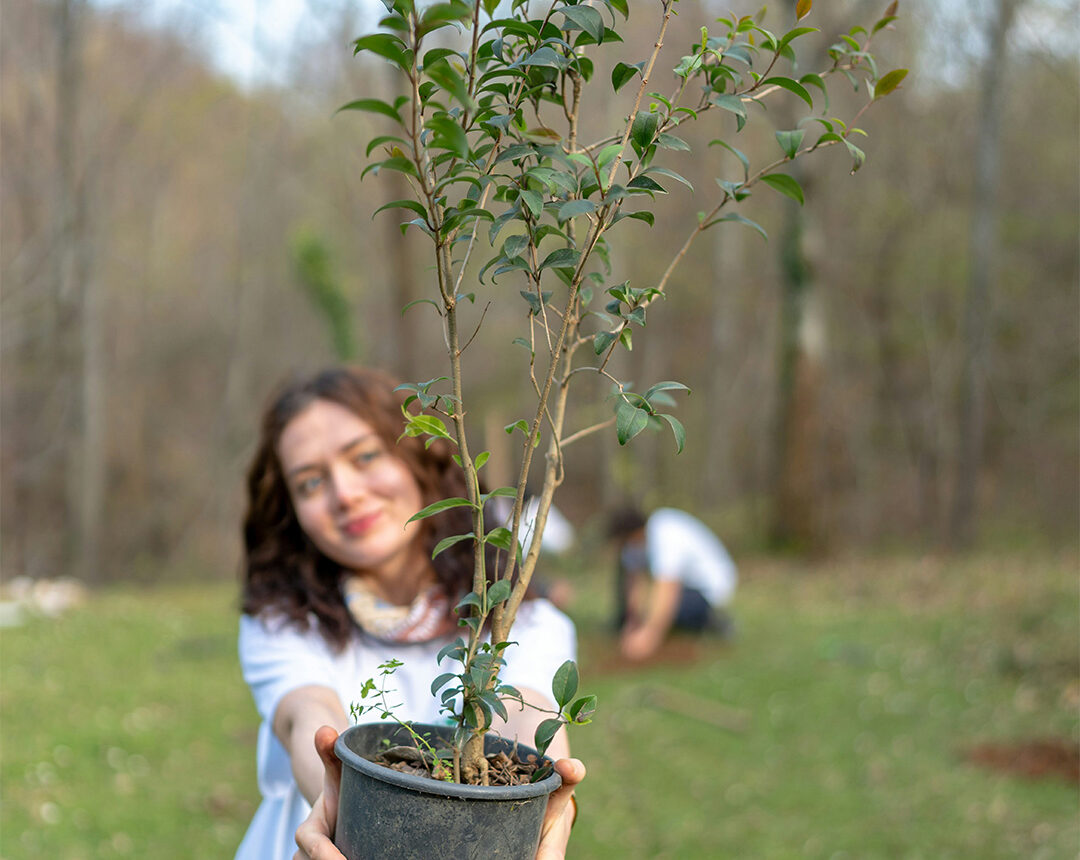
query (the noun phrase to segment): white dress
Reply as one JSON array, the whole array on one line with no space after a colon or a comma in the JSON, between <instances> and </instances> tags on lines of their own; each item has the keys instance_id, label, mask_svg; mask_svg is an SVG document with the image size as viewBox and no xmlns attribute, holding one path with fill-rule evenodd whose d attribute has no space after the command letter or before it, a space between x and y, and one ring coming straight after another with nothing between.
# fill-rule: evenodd
<instances>
[{"instance_id":1,"label":"white dress","mask_svg":"<svg viewBox=\"0 0 1080 860\"><path fill-rule=\"evenodd\" d=\"M454 637L418 644L386 643L358 633L339 654L333 651L314 627L303 633L282 622L243 615L240 620L239 653L243 676L250 686L261 721L257 742L257 778L262 801L236 854L237 860L290 860L296 851L294 832L311 810L293 779L288 753L271 730L275 709L285 694L300 686L318 684L335 689L347 714L367 678L379 679L378 665L395 657L405 664L390 678L391 704L402 703L395 711L400 718L424 722L446 722L446 716L439 713L440 701L430 693L430 683L439 673L452 670L449 660L436 664L437 652ZM511 632L513 643L504 652L506 664L499 678L505 683L550 695L551 678L564 661L576 658L576 635L572 622L546 600L538 599L523 603Z\"/></svg>"}]
</instances>

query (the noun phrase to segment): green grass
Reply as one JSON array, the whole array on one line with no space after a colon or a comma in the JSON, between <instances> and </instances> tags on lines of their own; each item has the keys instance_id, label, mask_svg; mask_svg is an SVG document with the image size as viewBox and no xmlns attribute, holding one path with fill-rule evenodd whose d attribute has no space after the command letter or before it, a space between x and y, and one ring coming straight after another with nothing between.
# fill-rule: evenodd
<instances>
[{"instance_id":1,"label":"green grass","mask_svg":"<svg viewBox=\"0 0 1080 860\"><path fill-rule=\"evenodd\" d=\"M573 731L573 750L589 765L570 856L585 858L1076 858L1080 846L1077 785L1058 779L1030 780L973 766L962 752L980 742L1056 737L1077 740L1080 697L1077 553L1008 553L961 560L897 558L856 559L813 566L767 561L746 562L736 605L736 643L678 641L653 665L630 668L613 660L605 624L609 603L604 579L582 577L573 609L581 636L583 691L599 694L601 707L594 725ZM61 619L4 631L0 640L0 858L230 857L258 801L254 777L255 712L236 665L234 599L230 586L202 585L168 589L109 591Z\"/></svg>"}]
</instances>

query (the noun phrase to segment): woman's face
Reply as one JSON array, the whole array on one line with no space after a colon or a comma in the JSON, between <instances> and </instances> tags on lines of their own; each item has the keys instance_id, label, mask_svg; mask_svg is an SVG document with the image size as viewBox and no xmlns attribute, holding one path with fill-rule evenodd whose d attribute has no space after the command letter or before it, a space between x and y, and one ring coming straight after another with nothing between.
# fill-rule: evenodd
<instances>
[{"instance_id":1,"label":"woman's face","mask_svg":"<svg viewBox=\"0 0 1080 860\"><path fill-rule=\"evenodd\" d=\"M300 525L318 549L334 561L348 569L392 577L405 571L421 551L412 545L421 525L406 521L423 507L422 491L405 463L390 452L373 427L348 409L332 401L316 400L287 424L278 443L277 452Z\"/></svg>"}]
</instances>

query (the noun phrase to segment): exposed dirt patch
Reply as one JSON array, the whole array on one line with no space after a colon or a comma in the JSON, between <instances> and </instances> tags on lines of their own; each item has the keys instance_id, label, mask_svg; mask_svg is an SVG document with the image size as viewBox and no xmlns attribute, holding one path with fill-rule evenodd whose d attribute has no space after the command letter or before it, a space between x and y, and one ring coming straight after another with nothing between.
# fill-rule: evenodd
<instances>
[{"instance_id":1,"label":"exposed dirt patch","mask_svg":"<svg viewBox=\"0 0 1080 860\"><path fill-rule=\"evenodd\" d=\"M613 636L606 641L604 649L589 648L588 661L589 672L604 676L628 673L661 666L685 667L698 661L701 655L702 645L700 637L676 635L666 640L655 654L643 661L631 661L622 657L618 650L618 638Z\"/></svg>"},{"instance_id":2,"label":"exposed dirt patch","mask_svg":"<svg viewBox=\"0 0 1080 860\"><path fill-rule=\"evenodd\" d=\"M1065 739L1052 738L1008 743L985 743L967 750L964 754L965 759L977 765L1031 779L1061 778L1074 783L1080 783L1080 744Z\"/></svg>"},{"instance_id":3,"label":"exposed dirt patch","mask_svg":"<svg viewBox=\"0 0 1080 860\"><path fill-rule=\"evenodd\" d=\"M452 764L435 761L433 756L410 746L397 746L381 752L371 760L376 763L397 771L415 776L442 780L448 777L452 780ZM501 752L487 756L489 786L509 786L529 784L538 768L536 756L531 754L523 762L516 753L510 755Z\"/></svg>"}]
</instances>

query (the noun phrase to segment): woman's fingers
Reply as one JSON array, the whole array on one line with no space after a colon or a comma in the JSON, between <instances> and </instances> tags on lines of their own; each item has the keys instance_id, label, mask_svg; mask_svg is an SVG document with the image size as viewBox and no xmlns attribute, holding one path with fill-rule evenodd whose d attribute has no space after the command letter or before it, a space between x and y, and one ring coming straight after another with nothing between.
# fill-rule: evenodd
<instances>
[{"instance_id":1,"label":"woman's fingers","mask_svg":"<svg viewBox=\"0 0 1080 860\"><path fill-rule=\"evenodd\" d=\"M315 748L328 772L328 776L335 775L339 783L342 765L334 752L334 746L338 737L338 732L332 727L325 725L317 730L314 737Z\"/></svg>"},{"instance_id":2,"label":"woman's fingers","mask_svg":"<svg viewBox=\"0 0 1080 860\"><path fill-rule=\"evenodd\" d=\"M308 817L297 830L295 836L299 849L292 860L344 860L343 856L331 842L336 825L342 766L333 749L339 733L331 727L324 725L317 730L314 737L314 746L325 768L323 793L317 798Z\"/></svg>"},{"instance_id":3,"label":"woman's fingers","mask_svg":"<svg viewBox=\"0 0 1080 860\"><path fill-rule=\"evenodd\" d=\"M563 780L562 786L549 796L536 860L561 860L565 857L567 845L576 812L572 800L574 789L585 777L586 771L584 764L579 759L559 759L554 766Z\"/></svg>"}]
</instances>

